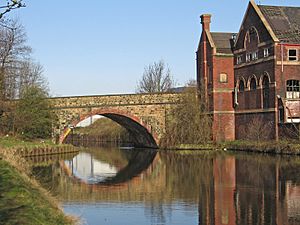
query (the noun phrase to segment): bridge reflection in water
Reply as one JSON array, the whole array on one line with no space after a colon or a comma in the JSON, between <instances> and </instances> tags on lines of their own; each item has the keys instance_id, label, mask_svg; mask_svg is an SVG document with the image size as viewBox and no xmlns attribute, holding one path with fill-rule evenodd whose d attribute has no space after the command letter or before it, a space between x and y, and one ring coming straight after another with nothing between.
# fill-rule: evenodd
<instances>
[{"instance_id":1,"label":"bridge reflection in water","mask_svg":"<svg viewBox=\"0 0 300 225\"><path fill-rule=\"evenodd\" d=\"M66 211L74 212L74 209L82 207L80 213L89 224L192 224L207 225L214 224L218 225L259 224L265 225L270 224L300 224L300 159L293 157L279 157L259 155L233 154L211 154L203 153L195 155L184 155L177 153L146 151L140 151L113 149L91 149L72 158L40 164L32 169L45 187L51 187L51 192L59 198L65 206Z\"/></svg>"}]
</instances>

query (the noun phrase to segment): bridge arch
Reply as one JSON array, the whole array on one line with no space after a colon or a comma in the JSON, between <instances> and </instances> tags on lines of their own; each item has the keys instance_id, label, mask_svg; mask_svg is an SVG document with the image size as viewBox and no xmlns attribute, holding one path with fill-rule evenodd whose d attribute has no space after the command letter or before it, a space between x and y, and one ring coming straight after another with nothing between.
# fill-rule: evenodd
<instances>
[{"instance_id":1,"label":"bridge arch","mask_svg":"<svg viewBox=\"0 0 300 225\"><path fill-rule=\"evenodd\" d=\"M158 148L158 140L159 142L158 136L151 126L146 123L140 118L125 111L113 108L105 108L101 109L96 109L86 114L80 115L79 119L76 119L69 124L64 130L60 136L59 143L63 143L68 134L70 130L69 125L74 127L79 123L84 120L92 116L99 115L106 117L116 122L126 129L131 135L133 139L134 143L133 143L135 147L150 148Z\"/></svg>"}]
</instances>

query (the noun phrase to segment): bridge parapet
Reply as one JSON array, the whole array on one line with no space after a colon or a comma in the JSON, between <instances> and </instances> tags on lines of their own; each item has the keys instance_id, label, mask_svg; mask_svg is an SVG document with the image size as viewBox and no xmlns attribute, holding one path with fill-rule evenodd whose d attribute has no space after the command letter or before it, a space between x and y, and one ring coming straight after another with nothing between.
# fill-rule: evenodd
<instances>
[{"instance_id":1,"label":"bridge parapet","mask_svg":"<svg viewBox=\"0 0 300 225\"><path fill-rule=\"evenodd\" d=\"M180 93L157 93L155 94L135 94L113 95L78 96L66 97L61 97L51 98L52 103L55 108L81 107L110 106L138 105L166 104L177 104L180 99Z\"/></svg>"}]
</instances>

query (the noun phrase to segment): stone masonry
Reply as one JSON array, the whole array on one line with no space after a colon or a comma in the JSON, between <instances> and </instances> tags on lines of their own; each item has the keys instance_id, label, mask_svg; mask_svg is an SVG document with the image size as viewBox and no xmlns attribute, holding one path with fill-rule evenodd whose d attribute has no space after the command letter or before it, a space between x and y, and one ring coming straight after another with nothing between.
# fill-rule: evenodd
<instances>
[{"instance_id":1,"label":"stone masonry","mask_svg":"<svg viewBox=\"0 0 300 225\"><path fill-rule=\"evenodd\" d=\"M179 102L180 98L180 94L176 93L158 93L156 94L131 94L119 95L87 96L65 97L51 98L54 109L59 118L59 124L55 130L55 136L58 137L61 144L64 140L68 128L76 126L81 121L93 115L102 115L111 119L123 126L135 137L135 146L140 147L157 147L165 131L166 125L166 118L173 106Z\"/></svg>"}]
</instances>

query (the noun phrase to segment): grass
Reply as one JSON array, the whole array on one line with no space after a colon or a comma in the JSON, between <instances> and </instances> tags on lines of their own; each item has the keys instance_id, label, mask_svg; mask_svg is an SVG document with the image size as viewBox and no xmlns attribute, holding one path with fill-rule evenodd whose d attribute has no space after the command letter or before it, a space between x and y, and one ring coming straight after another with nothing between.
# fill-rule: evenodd
<instances>
[{"instance_id":1,"label":"grass","mask_svg":"<svg viewBox=\"0 0 300 225\"><path fill-rule=\"evenodd\" d=\"M42 142L38 140L34 141L25 141L12 137L8 137L0 137L0 224L6 225L15 224L26 224L61 225L75 224L76 220L63 214L56 201L48 192L39 185L35 179L29 177L31 169L25 159L18 153L18 149L31 149L53 147L57 146L48 140Z\"/></svg>"},{"instance_id":2,"label":"grass","mask_svg":"<svg viewBox=\"0 0 300 225\"><path fill-rule=\"evenodd\" d=\"M298 141L294 141L282 140L277 142L275 141L253 141L237 140L239 141L234 141L222 143L221 145L229 150L244 151L258 152L262 153L281 154L285 154L296 155L300 154L300 142Z\"/></svg>"},{"instance_id":3,"label":"grass","mask_svg":"<svg viewBox=\"0 0 300 225\"><path fill-rule=\"evenodd\" d=\"M7 162L3 160L0 160L0 224L6 225L13 224L20 224L24 225L31 224L55 225L74 224L74 220L65 216L61 210L58 207L54 199L42 189L35 182L12 166Z\"/></svg>"},{"instance_id":4,"label":"grass","mask_svg":"<svg viewBox=\"0 0 300 225\"><path fill-rule=\"evenodd\" d=\"M123 136L127 134L128 134L126 129L117 123L113 121L110 119L104 117L97 120L93 123L87 127L83 127L75 128L74 131L75 134L83 134L93 136L103 136L101 137L106 138L109 140L110 137L115 137Z\"/></svg>"},{"instance_id":5,"label":"grass","mask_svg":"<svg viewBox=\"0 0 300 225\"><path fill-rule=\"evenodd\" d=\"M37 147L41 146L42 147L46 145L49 146L55 146L55 144L50 140L42 140L26 141L19 139L15 137L7 136L4 136L0 137L0 148L11 148L26 147L28 148L33 147Z\"/></svg>"},{"instance_id":6,"label":"grass","mask_svg":"<svg viewBox=\"0 0 300 225\"><path fill-rule=\"evenodd\" d=\"M175 150L188 153L190 151L194 152L197 151L213 151L222 150L226 149L234 151L244 151L248 152L267 153L273 154L294 155L300 155L300 142L297 140L291 140L269 141L261 141L239 140L234 141L230 141L217 143L197 144L183 144L168 148L162 150Z\"/></svg>"},{"instance_id":7,"label":"grass","mask_svg":"<svg viewBox=\"0 0 300 225\"><path fill-rule=\"evenodd\" d=\"M71 145L67 145L65 144L61 145L57 145L55 144L50 140L44 140L26 141L19 139L15 137L10 137L4 136L6 137L0 137L0 153L5 154L2 152L6 151L10 151L14 153L24 157L41 155L62 154L73 152L78 152L79 150Z\"/></svg>"}]
</instances>

